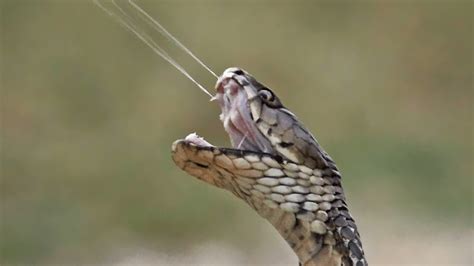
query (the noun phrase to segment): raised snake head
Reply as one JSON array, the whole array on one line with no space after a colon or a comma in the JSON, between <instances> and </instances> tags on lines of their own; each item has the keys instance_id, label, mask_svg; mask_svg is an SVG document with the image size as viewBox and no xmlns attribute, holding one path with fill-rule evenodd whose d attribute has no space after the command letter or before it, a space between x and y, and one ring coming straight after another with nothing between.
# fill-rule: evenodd
<instances>
[{"instance_id":1,"label":"raised snake head","mask_svg":"<svg viewBox=\"0 0 474 266\"><path fill-rule=\"evenodd\" d=\"M276 228L294 251L302 265L367 265L357 227L348 209L341 183L341 177L334 162L320 146L309 132L290 111L285 108L277 96L268 88L242 69L229 67L218 79L216 86L217 93L215 97L222 110L220 117L231 140L233 148L225 148L215 147L194 133L189 135L183 140L178 140L172 145L173 160L181 169L205 182L229 191L246 202Z\"/></svg>"}]
</instances>

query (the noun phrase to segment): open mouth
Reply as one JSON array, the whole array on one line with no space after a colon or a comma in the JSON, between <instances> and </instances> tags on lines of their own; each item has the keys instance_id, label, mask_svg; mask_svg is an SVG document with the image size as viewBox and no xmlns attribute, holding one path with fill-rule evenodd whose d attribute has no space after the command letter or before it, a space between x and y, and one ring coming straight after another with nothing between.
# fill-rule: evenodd
<instances>
[{"instance_id":1,"label":"open mouth","mask_svg":"<svg viewBox=\"0 0 474 266\"><path fill-rule=\"evenodd\" d=\"M261 133L253 119L250 109L250 99L243 85L235 78L233 72L225 72L217 82L216 87L216 94L215 99L218 103L221 109L220 119L223 123L225 131L228 133L233 148L243 150L268 153L272 153L272 146L268 139ZM195 133L189 134L185 139L199 146L214 146Z\"/></svg>"}]
</instances>

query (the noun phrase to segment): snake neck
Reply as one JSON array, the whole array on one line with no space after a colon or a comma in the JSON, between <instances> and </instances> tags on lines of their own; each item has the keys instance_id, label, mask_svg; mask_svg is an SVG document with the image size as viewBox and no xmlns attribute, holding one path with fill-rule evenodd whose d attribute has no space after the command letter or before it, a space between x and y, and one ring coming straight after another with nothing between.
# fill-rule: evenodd
<instances>
[{"instance_id":1,"label":"snake neck","mask_svg":"<svg viewBox=\"0 0 474 266\"><path fill-rule=\"evenodd\" d=\"M288 212L279 208L274 208L270 207L261 200L251 197L244 198L244 200L264 218L271 223L292 249L297 256L301 265L305 266L328 265L367 265L357 227L353 219L348 210L341 184L341 178L333 161L328 157L327 159L331 162L329 167L324 171L323 179L326 186L322 185L322 191L330 187L334 187L334 194L327 193L321 196L319 203L319 210L315 211L314 215L303 212ZM303 207L305 205L311 206L313 201L302 202ZM309 199L318 201L318 196ZM332 200L329 205L326 200Z\"/></svg>"}]
</instances>

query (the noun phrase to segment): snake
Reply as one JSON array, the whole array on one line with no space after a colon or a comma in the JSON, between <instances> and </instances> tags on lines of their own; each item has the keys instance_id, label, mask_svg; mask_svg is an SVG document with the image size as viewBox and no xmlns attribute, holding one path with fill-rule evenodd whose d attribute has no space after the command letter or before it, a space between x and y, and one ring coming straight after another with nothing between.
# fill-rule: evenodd
<instances>
[{"instance_id":1,"label":"snake","mask_svg":"<svg viewBox=\"0 0 474 266\"><path fill-rule=\"evenodd\" d=\"M343 265L368 266L363 249L360 235L354 220L349 211L347 202L341 182L341 175L334 161L323 149L314 137L292 112L285 107L275 93L241 68L233 67L227 69L217 78L215 99L221 108L220 118L230 138L232 148L216 147L194 132L183 139L176 140L172 145L172 159L176 165L187 173L206 183L228 191L245 202L272 225L286 241L296 255L301 266Z\"/></svg>"}]
</instances>

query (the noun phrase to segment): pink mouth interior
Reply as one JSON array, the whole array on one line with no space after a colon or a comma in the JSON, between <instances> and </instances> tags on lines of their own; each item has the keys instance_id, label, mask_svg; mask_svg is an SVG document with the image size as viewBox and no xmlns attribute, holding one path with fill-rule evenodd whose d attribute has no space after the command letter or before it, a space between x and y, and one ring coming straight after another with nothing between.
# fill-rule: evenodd
<instances>
[{"instance_id":1,"label":"pink mouth interior","mask_svg":"<svg viewBox=\"0 0 474 266\"><path fill-rule=\"evenodd\" d=\"M221 109L220 119L223 122L224 128L229 135L233 148L237 149L254 151L259 152L272 153L272 147L270 142L262 134L257 127L256 123L252 119L247 95L244 88L241 87L236 81L231 78L224 78L217 83L217 93L215 97ZM199 146L214 146L194 133L187 135L186 140L187 140Z\"/></svg>"},{"instance_id":2,"label":"pink mouth interior","mask_svg":"<svg viewBox=\"0 0 474 266\"><path fill-rule=\"evenodd\" d=\"M263 152L269 152L271 147L270 143L268 141L260 132L250 115L250 109L247 96L244 89L234 80L229 78L223 80L218 84L216 97L222 111L220 118L222 121L226 130L230 137L233 148Z\"/></svg>"}]
</instances>

